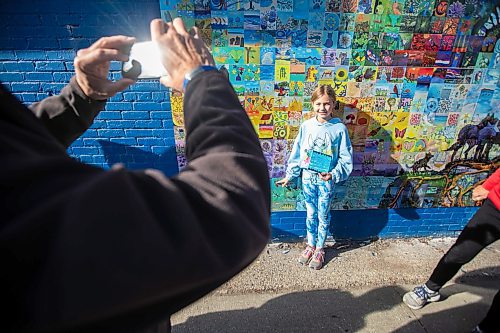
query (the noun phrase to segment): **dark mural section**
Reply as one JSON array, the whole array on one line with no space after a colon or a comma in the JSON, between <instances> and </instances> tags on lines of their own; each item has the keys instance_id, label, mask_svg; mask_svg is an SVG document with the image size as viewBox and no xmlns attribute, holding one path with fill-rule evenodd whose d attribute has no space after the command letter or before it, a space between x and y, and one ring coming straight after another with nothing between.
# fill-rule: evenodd
<instances>
[{"instance_id":1,"label":"dark mural section","mask_svg":"<svg viewBox=\"0 0 500 333\"><path fill-rule=\"evenodd\" d=\"M301 122L312 116L310 94L318 84L328 84L334 87L338 97L335 113L348 127L354 150L355 169L349 180L337 187L332 209L349 209L472 206L471 191L474 185L480 183L499 163L499 69L500 55L499 28L500 10L498 2L474 0L447 1L401 0L396 1L344 0L229 0L160 1L161 16L168 21L175 17L182 17L188 25L200 27L204 40L211 46L217 65L228 70L230 79L261 140L271 176L274 211L305 210L299 184L284 188L274 187L274 181L284 176L287 158ZM178 162L181 169L185 162L181 95L173 93L171 97Z\"/></svg>"}]
</instances>

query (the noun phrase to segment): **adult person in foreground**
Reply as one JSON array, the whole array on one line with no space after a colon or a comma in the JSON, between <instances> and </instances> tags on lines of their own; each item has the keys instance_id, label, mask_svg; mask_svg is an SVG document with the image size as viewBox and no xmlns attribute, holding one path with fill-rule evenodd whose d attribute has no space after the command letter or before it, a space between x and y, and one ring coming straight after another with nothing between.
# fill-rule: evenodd
<instances>
[{"instance_id":1,"label":"adult person in foreground","mask_svg":"<svg viewBox=\"0 0 500 333\"><path fill-rule=\"evenodd\" d=\"M482 250L487 246L500 238L500 169L498 169L482 184L473 189L472 198L474 201L485 200L481 207L470 220L458 237L455 243L441 259L435 268L429 279L425 284L415 287L413 291L406 293L403 298L404 303L409 307L413 309L419 309L431 302L439 301L441 297L439 291L458 271L462 266L470 261ZM481 333L500 332L500 291L498 291L494 297L492 304L486 316L472 332Z\"/></svg>"},{"instance_id":2,"label":"adult person in foreground","mask_svg":"<svg viewBox=\"0 0 500 333\"><path fill-rule=\"evenodd\" d=\"M184 106L188 165L176 176L168 178L156 170L130 171L123 168L107 171L80 163L67 155L66 147L88 127L109 98L134 82L126 79L115 82L106 80L111 60L126 61L129 57L120 50L130 47L134 40L123 36L102 38L87 49L79 51L75 60L76 75L59 96L51 97L33 106L33 114L0 84L0 199L1 223L0 236L2 269L0 273L3 332L133 332L156 331L157 323L168 322L170 315L203 296L229 279L253 261L267 243L269 234L270 196L267 168L258 139L228 80L213 67L213 59L196 32L189 34L180 18L170 23L155 19L151 23L152 39L158 42L162 50L162 61L169 75L160 81L168 87L185 91Z\"/></svg>"}]
</instances>

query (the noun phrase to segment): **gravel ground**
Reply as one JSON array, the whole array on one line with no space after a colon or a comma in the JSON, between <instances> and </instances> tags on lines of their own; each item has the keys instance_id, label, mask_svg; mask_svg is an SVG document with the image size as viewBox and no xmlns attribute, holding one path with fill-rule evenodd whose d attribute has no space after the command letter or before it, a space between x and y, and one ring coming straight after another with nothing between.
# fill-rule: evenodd
<instances>
[{"instance_id":1,"label":"gravel ground","mask_svg":"<svg viewBox=\"0 0 500 333\"><path fill-rule=\"evenodd\" d=\"M456 238L409 238L407 239L384 239L371 242L340 242L327 244L325 267L318 271L310 269L297 263L297 258L305 245L301 243L270 243L259 257L245 270L215 291L215 294L232 294L305 291L324 289L345 289L369 286L411 285L425 282L441 257L454 242ZM459 281L464 279L489 276L493 279L500 279L500 242L496 242L485 249L472 261L463 267L454 279Z\"/></svg>"}]
</instances>

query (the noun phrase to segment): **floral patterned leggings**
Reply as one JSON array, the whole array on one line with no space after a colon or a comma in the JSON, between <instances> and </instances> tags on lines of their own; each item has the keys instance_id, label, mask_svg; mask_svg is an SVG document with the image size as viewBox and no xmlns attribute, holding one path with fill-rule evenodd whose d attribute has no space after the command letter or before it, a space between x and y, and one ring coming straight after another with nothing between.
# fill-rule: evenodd
<instances>
[{"instance_id":1,"label":"floral patterned leggings","mask_svg":"<svg viewBox=\"0 0 500 333\"><path fill-rule=\"evenodd\" d=\"M326 238L331 218L330 208L333 197L333 190L334 186L332 180L323 182L317 173L303 170L302 175L302 188L305 199L307 216L306 218L307 238L308 245L318 248L323 248Z\"/></svg>"}]
</instances>

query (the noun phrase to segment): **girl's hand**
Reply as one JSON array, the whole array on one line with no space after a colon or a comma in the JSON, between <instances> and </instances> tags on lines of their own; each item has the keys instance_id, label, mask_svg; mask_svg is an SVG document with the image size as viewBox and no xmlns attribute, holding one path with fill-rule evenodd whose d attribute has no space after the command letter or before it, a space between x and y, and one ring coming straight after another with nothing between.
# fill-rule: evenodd
<instances>
[{"instance_id":1,"label":"girl's hand","mask_svg":"<svg viewBox=\"0 0 500 333\"><path fill-rule=\"evenodd\" d=\"M320 173L320 179L322 179L324 181L328 181L332 179L332 175L329 173Z\"/></svg>"},{"instance_id":2,"label":"girl's hand","mask_svg":"<svg viewBox=\"0 0 500 333\"><path fill-rule=\"evenodd\" d=\"M288 178L284 178L280 180L275 182L275 185L278 186L286 187L288 185L289 181L289 179Z\"/></svg>"},{"instance_id":3,"label":"girl's hand","mask_svg":"<svg viewBox=\"0 0 500 333\"><path fill-rule=\"evenodd\" d=\"M489 191L485 189L482 185L480 185L475 188L474 189L472 193L472 200L477 201L483 200L487 198Z\"/></svg>"}]
</instances>

